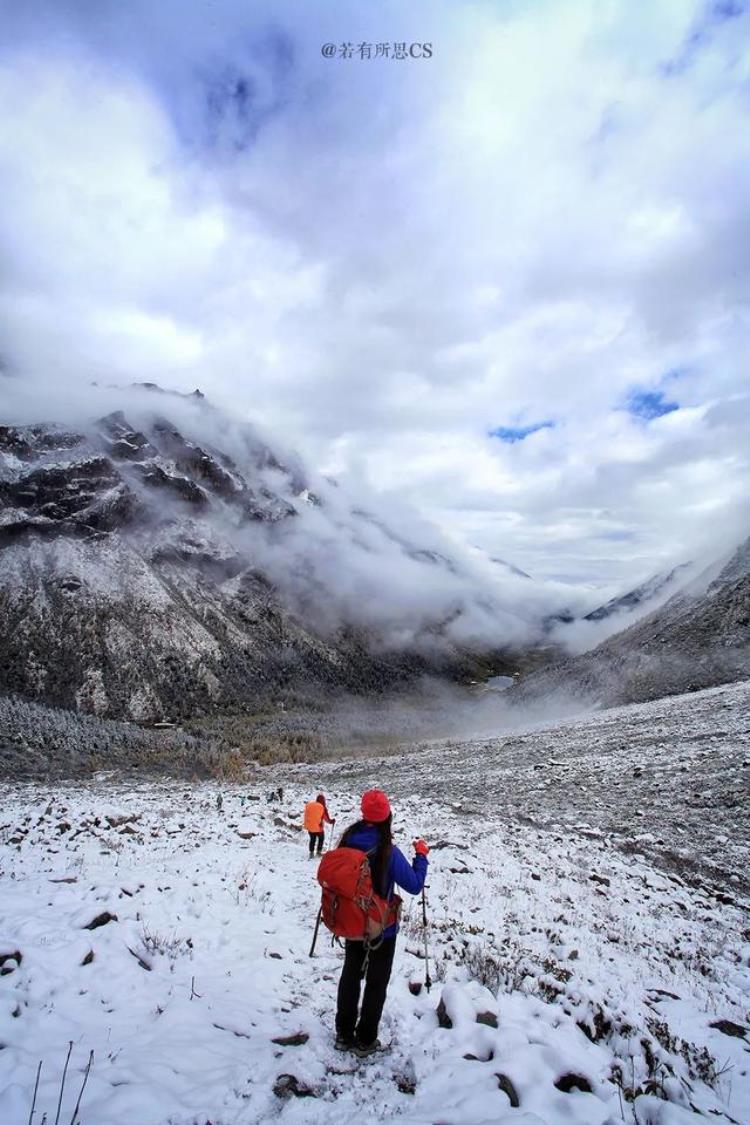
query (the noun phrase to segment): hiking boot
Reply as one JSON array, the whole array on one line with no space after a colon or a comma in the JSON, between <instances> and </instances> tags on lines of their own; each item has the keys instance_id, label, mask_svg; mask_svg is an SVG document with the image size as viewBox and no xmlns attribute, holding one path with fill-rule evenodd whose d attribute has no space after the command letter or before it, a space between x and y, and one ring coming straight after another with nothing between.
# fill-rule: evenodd
<instances>
[{"instance_id":1,"label":"hiking boot","mask_svg":"<svg viewBox=\"0 0 750 1125\"><path fill-rule=\"evenodd\" d=\"M357 1057L362 1058L368 1057L381 1049L381 1045L380 1040L376 1038L371 1044L365 1045L358 1042L354 1044L352 1049Z\"/></svg>"},{"instance_id":2,"label":"hiking boot","mask_svg":"<svg viewBox=\"0 0 750 1125\"><path fill-rule=\"evenodd\" d=\"M349 1051L355 1048L354 1040L337 1034L334 1045L334 1049L341 1051Z\"/></svg>"}]
</instances>

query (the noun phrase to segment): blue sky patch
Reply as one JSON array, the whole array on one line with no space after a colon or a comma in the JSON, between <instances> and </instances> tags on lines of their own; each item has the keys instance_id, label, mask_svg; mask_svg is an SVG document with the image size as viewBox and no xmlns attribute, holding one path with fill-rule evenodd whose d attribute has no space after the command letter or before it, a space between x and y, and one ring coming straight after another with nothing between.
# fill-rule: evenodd
<instances>
[{"instance_id":1,"label":"blue sky patch","mask_svg":"<svg viewBox=\"0 0 750 1125\"><path fill-rule=\"evenodd\" d=\"M546 420L537 423L533 423L525 426L501 426L489 431L489 436L497 438L502 441L508 443L514 443L525 440L530 435L543 429L554 427L554 422L550 420Z\"/></svg>"},{"instance_id":2,"label":"blue sky patch","mask_svg":"<svg viewBox=\"0 0 750 1125\"><path fill-rule=\"evenodd\" d=\"M634 391L629 397L626 403L626 408L631 415L649 421L679 409L679 403L667 400L662 391Z\"/></svg>"}]
</instances>

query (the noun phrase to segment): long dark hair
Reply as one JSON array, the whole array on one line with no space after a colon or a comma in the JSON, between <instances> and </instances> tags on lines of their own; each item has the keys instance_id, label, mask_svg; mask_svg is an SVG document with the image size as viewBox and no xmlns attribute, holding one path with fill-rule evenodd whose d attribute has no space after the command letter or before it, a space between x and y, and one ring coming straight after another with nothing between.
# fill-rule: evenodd
<instances>
[{"instance_id":1,"label":"long dark hair","mask_svg":"<svg viewBox=\"0 0 750 1125\"><path fill-rule=\"evenodd\" d=\"M368 853L372 876L373 888L384 898L387 890L387 872L393 845L392 832L392 815L390 814L383 822L374 823L360 819L345 829L339 841L339 846L348 846L348 842L352 835L368 827L374 827L378 833L378 841L373 852Z\"/></svg>"}]
</instances>

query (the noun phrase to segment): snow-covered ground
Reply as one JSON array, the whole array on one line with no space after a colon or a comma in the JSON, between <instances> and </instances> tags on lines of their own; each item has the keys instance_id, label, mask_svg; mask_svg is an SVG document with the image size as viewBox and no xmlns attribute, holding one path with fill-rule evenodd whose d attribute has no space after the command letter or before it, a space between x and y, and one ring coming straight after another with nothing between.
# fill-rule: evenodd
<instances>
[{"instance_id":1,"label":"snow-covered ground","mask_svg":"<svg viewBox=\"0 0 750 1125\"><path fill-rule=\"evenodd\" d=\"M498 800L501 753L485 740L460 751L455 743L409 757L269 770L254 785L230 786L204 785L99 778L86 785L5 785L0 795L0 1123L22 1125L29 1121L37 1068L42 1063L33 1123L54 1122L67 1053L72 1042L59 1120L69 1125L93 1053L80 1105L80 1125L231 1125L266 1121L340 1123L402 1120L427 1125L476 1125L557 1123L679 1125L700 1115L745 1125L750 1121L750 924L741 887L725 894L700 879L693 885L597 825L596 814L565 828L545 813L558 776L572 792L578 759L589 772L583 742L599 758L606 724L615 722L624 741L639 731L641 754L650 721L654 745L664 738L657 712L638 707L557 728L540 770L534 769L545 732L526 733L515 773L517 794L526 777L539 824L528 823L529 805ZM321 930L314 958L308 956L319 896L300 823L303 803L323 785L339 828L354 818L361 788L375 782L394 793L394 831L403 848L416 833L433 843L428 890L431 991L425 991L421 902L408 898L381 1033L386 1052L362 1062L332 1050L335 991L342 955ZM743 699L737 686L671 703L726 732L698 749L733 754L742 729L726 717ZM747 858L747 839L732 842L735 865ZM282 783L283 801L268 803L266 792ZM658 829L643 816L643 836Z\"/></svg>"}]
</instances>

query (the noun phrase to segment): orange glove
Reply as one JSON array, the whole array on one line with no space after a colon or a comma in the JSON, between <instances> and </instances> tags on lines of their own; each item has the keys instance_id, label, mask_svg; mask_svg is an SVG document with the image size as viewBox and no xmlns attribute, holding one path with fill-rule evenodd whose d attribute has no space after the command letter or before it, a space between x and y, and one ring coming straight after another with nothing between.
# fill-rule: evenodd
<instances>
[{"instance_id":1,"label":"orange glove","mask_svg":"<svg viewBox=\"0 0 750 1125\"><path fill-rule=\"evenodd\" d=\"M427 857L430 849L424 840L420 839L415 841L413 845L417 854Z\"/></svg>"}]
</instances>

